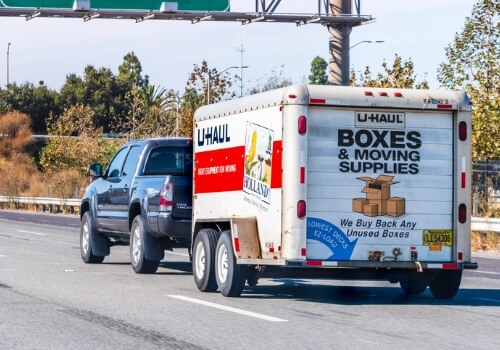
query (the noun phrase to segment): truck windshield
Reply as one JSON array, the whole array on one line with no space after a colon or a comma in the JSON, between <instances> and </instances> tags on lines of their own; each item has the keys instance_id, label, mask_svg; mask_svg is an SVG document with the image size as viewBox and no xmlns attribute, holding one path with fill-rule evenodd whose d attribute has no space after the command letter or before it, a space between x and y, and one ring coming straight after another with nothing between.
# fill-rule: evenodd
<instances>
[{"instance_id":1,"label":"truck windshield","mask_svg":"<svg viewBox=\"0 0 500 350\"><path fill-rule=\"evenodd\" d=\"M145 175L191 175L193 167L192 149L183 147L160 147L152 150L149 154L148 160L147 160L144 172Z\"/></svg>"}]
</instances>

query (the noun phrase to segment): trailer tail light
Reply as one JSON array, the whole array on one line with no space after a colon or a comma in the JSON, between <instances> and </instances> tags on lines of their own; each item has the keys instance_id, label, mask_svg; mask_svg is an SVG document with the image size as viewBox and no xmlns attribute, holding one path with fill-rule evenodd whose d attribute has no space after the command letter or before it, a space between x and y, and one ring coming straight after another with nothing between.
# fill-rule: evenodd
<instances>
[{"instance_id":1,"label":"trailer tail light","mask_svg":"<svg viewBox=\"0 0 500 350\"><path fill-rule=\"evenodd\" d=\"M458 261L462 261L463 259L463 253L462 252L458 252Z\"/></svg>"},{"instance_id":2,"label":"trailer tail light","mask_svg":"<svg viewBox=\"0 0 500 350\"><path fill-rule=\"evenodd\" d=\"M294 99L298 96L294 94L293 94L289 94L288 97L292 99Z\"/></svg>"},{"instance_id":3,"label":"trailer tail light","mask_svg":"<svg viewBox=\"0 0 500 350\"><path fill-rule=\"evenodd\" d=\"M463 203L459 205L458 212L458 216L459 222L463 224L464 223L467 221L467 208L465 204Z\"/></svg>"},{"instance_id":4,"label":"trailer tail light","mask_svg":"<svg viewBox=\"0 0 500 350\"><path fill-rule=\"evenodd\" d=\"M171 183L168 183L164 184L160 192L159 200L159 211L162 212L168 211L168 212L172 211L173 199L173 184Z\"/></svg>"},{"instance_id":5,"label":"trailer tail light","mask_svg":"<svg viewBox=\"0 0 500 350\"><path fill-rule=\"evenodd\" d=\"M395 92L394 95L396 97L403 97L403 94L400 92Z\"/></svg>"},{"instance_id":6,"label":"trailer tail light","mask_svg":"<svg viewBox=\"0 0 500 350\"><path fill-rule=\"evenodd\" d=\"M364 94L366 96L373 96L373 92L369 91L365 91Z\"/></svg>"},{"instance_id":7,"label":"trailer tail light","mask_svg":"<svg viewBox=\"0 0 500 350\"><path fill-rule=\"evenodd\" d=\"M462 142L463 141L467 140L467 126L466 122L462 121L459 124L459 138Z\"/></svg>"},{"instance_id":8,"label":"trailer tail light","mask_svg":"<svg viewBox=\"0 0 500 350\"><path fill-rule=\"evenodd\" d=\"M301 256L306 256L306 248L302 248L301 251Z\"/></svg>"},{"instance_id":9,"label":"trailer tail light","mask_svg":"<svg viewBox=\"0 0 500 350\"><path fill-rule=\"evenodd\" d=\"M307 131L307 118L304 116L300 116L298 119L298 133L301 135L305 135Z\"/></svg>"},{"instance_id":10,"label":"trailer tail light","mask_svg":"<svg viewBox=\"0 0 500 350\"><path fill-rule=\"evenodd\" d=\"M303 200L299 200L297 204L297 217L300 219L304 219L306 215L306 202Z\"/></svg>"},{"instance_id":11,"label":"trailer tail light","mask_svg":"<svg viewBox=\"0 0 500 350\"><path fill-rule=\"evenodd\" d=\"M379 92L379 96L387 97L388 95L388 93L386 92Z\"/></svg>"}]
</instances>

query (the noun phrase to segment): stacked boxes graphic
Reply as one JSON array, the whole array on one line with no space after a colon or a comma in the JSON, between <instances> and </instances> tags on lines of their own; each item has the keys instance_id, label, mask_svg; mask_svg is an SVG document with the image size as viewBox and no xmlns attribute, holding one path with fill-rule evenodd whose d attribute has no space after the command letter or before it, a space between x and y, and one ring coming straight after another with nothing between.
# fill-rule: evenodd
<instances>
[{"instance_id":1,"label":"stacked boxes graphic","mask_svg":"<svg viewBox=\"0 0 500 350\"><path fill-rule=\"evenodd\" d=\"M405 199L403 198L390 196L390 186L399 183L397 182L392 182L393 176L385 175L379 175L376 179L368 177L361 177L356 179L365 181L365 186L362 191L362 192L366 194L366 198L357 198L353 199L353 211L363 214L370 217L387 215L389 216L398 217L405 214Z\"/></svg>"}]
</instances>

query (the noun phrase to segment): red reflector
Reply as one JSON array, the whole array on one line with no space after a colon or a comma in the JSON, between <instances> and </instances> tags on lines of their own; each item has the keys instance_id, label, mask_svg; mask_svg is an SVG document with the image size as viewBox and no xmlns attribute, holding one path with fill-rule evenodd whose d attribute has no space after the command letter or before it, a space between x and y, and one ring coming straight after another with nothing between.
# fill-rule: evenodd
<instances>
[{"instance_id":1,"label":"red reflector","mask_svg":"<svg viewBox=\"0 0 500 350\"><path fill-rule=\"evenodd\" d=\"M237 237L235 237L234 240L234 247L236 252L239 252L240 250L239 242L239 238Z\"/></svg>"},{"instance_id":2,"label":"red reflector","mask_svg":"<svg viewBox=\"0 0 500 350\"><path fill-rule=\"evenodd\" d=\"M438 104L437 107L437 109L452 109L452 105L450 104Z\"/></svg>"},{"instance_id":3,"label":"red reflector","mask_svg":"<svg viewBox=\"0 0 500 350\"><path fill-rule=\"evenodd\" d=\"M320 260L307 260L307 265L310 266L322 266L322 261Z\"/></svg>"},{"instance_id":4,"label":"red reflector","mask_svg":"<svg viewBox=\"0 0 500 350\"><path fill-rule=\"evenodd\" d=\"M298 119L298 132L301 136L302 135L306 134L307 130L307 118L304 116L300 116Z\"/></svg>"},{"instance_id":5,"label":"red reflector","mask_svg":"<svg viewBox=\"0 0 500 350\"><path fill-rule=\"evenodd\" d=\"M305 183L305 167L301 167L300 170L300 183L303 184Z\"/></svg>"},{"instance_id":6,"label":"red reflector","mask_svg":"<svg viewBox=\"0 0 500 350\"><path fill-rule=\"evenodd\" d=\"M458 252L458 260L461 261L463 260L463 253L462 252Z\"/></svg>"},{"instance_id":7,"label":"red reflector","mask_svg":"<svg viewBox=\"0 0 500 350\"><path fill-rule=\"evenodd\" d=\"M459 205L458 212L458 216L459 222L463 224L464 223L467 221L467 209L466 205L462 203L462 204Z\"/></svg>"},{"instance_id":8,"label":"red reflector","mask_svg":"<svg viewBox=\"0 0 500 350\"><path fill-rule=\"evenodd\" d=\"M396 97L403 97L403 94L400 92L395 92L394 95Z\"/></svg>"},{"instance_id":9,"label":"red reflector","mask_svg":"<svg viewBox=\"0 0 500 350\"><path fill-rule=\"evenodd\" d=\"M461 141L465 141L467 138L467 126L466 122L463 121L459 123L459 138Z\"/></svg>"},{"instance_id":10,"label":"red reflector","mask_svg":"<svg viewBox=\"0 0 500 350\"><path fill-rule=\"evenodd\" d=\"M304 219L306 215L306 202L303 200L299 200L297 204L297 217L300 219Z\"/></svg>"},{"instance_id":11,"label":"red reflector","mask_svg":"<svg viewBox=\"0 0 500 350\"><path fill-rule=\"evenodd\" d=\"M272 247L270 247L269 250L269 252L274 252L274 248Z\"/></svg>"},{"instance_id":12,"label":"red reflector","mask_svg":"<svg viewBox=\"0 0 500 350\"><path fill-rule=\"evenodd\" d=\"M386 92L379 92L379 95L382 96L387 97L388 95L388 93Z\"/></svg>"},{"instance_id":13,"label":"red reflector","mask_svg":"<svg viewBox=\"0 0 500 350\"><path fill-rule=\"evenodd\" d=\"M373 96L373 93L370 91L365 91L364 94L366 96Z\"/></svg>"},{"instance_id":14,"label":"red reflector","mask_svg":"<svg viewBox=\"0 0 500 350\"><path fill-rule=\"evenodd\" d=\"M442 264L443 269L458 269L458 264L454 263L443 263L443 266Z\"/></svg>"},{"instance_id":15,"label":"red reflector","mask_svg":"<svg viewBox=\"0 0 500 350\"><path fill-rule=\"evenodd\" d=\"M280 110L279 108L280 112L283 111L283 106L280 106Z\"/></svg>"},{"instance_id":16,"label":"red reflector","mask_svg":"<svg viewBox=\"0 0 500 350\"><path fill-rule=\"evenodd\" d=\"M301 256L306 256L306 248L302 248L301 251Z\"/></svg>"},{"instance_id":17,"label":"red reflector","mask_svg":"<svg viewBox=\"0 0 500 350\"><path fill-rule=\"evenodd\" d=\"M467 173L463 172L461 174L461 188L466 188L466 174Z\"/></svg>"},{"instance_id":18,"label":"red reflector","mask_svg":"<svg viewBox=\"0 0 500 350\"><path fill-rule=\"evenodd\" d=\"M326 104L326 100L324 99L316 99L312 98L311 100L310 98L310 103L313 104Z\"/></svg>"},{"instance_id":19,"label":"red reflector","mask_svg":"<svg viewBox=\"0 0 500 350\"><path fill-rule=\"evenodd\" d=\"M289 94L289 96L288 97L292 99L295 99L297 96L294 94Z\"/></svg>"},{"instance_id":20,"label":"red reflector","mask_svg":"<svg viewBox=\"0 0 500 350\"><path fill-rule=\"evenodd\" d=\"M417 247L413 246L409 249L414 250L416 250L416 248Z\"/></svg>"}]
</instances>

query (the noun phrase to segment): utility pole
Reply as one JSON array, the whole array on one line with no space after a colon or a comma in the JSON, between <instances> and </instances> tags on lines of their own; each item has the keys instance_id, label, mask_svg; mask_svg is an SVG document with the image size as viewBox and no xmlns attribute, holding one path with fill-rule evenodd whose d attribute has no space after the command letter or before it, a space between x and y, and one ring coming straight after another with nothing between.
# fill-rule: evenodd
<instances>
[{"instance_id":1,"label":"utility pole","mask_svg":"<svg viewBox=\"0 0 500 350\"><path fill-rule=\"evenodd\" d=\"M11 43L9 41L7 48L7 77L6 75L7 88L9 85L9 61L10 47Z\"/></svg>"},{"instance_id":2,"label":"utility pole","mask_svg":"<svg viewBox=\"0 0 500 350\"><path fill-rule=\"evenodd\" d=\"M350 78L349 37L352 27L350 24L332 24L327 26L330 35L329 42L329 50L330 54L329 59L329 80L330 84L340 86L348 86ZM351 15L351 0L329 0L329 13L336 15Z\"/></svg>"}]
</instances>

